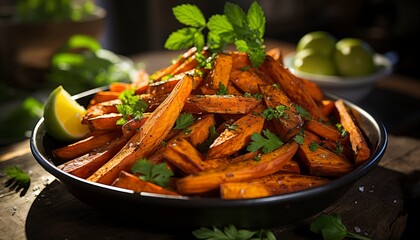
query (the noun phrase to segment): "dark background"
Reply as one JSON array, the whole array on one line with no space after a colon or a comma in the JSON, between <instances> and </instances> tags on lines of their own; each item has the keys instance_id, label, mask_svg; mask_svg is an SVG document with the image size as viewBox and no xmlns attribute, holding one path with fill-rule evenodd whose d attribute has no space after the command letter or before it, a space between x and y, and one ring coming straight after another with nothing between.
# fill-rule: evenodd
<instances>
[{"instance_id":1,"label":"dark background","mask_svg":"<svg viewBox=\"0 0 420 240\"><path fill-rule=\"evenodd\" d=\"M266 38L295 43L306 33L310 31L322 30L327 31L339 38L346 37L356 37L364 39L379 53L390 54L398 60L394 72L414 77L420 78L419 64L418 57L420 53L419 33L420 29L420 0L324 0L319 1L303 0L264 0L259 2L267 17ZM171 32L181 27L172 13L172 7L184 3L191 3L197 5L203 12L206 18L216 13L222 14L225 1L210 1L152 0L143 1L131 0L117 1L113 0L100 0L96 3L105 8L108 14L104 35L102 40L104 47L122 55L129 55L148 51L163 50L164 42ZM229 1L238 4L246 11L253 1L249 0Z\"/></svg>"}]
</instances>

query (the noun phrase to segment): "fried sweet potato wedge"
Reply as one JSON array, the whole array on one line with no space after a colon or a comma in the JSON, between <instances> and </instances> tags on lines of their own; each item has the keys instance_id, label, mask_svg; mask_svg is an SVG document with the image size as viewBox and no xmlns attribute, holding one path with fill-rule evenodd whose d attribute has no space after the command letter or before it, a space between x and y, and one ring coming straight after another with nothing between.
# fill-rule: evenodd
<instances>
[{"instance_id":1,"label":"fried sweet potato wedge","mask_svg":"<svg viewBox=\"0 0 420 240\"><path fill-rule=\"evenodd\" d=\"M166 160L170 162L171 164L175 166L187 175L197 173L206 169L206 163L202 160L204 160L204 156L196 149L189 142L183 138L179 138L169 142L163 149L162 153Z\"/></svg>"},{"instance_id":2,"label":"fried sweet potato wedge","mask_svg":"<svg viewBox=\"0 0 420 240\"><path fill-rule=\"evenodd\" d=\"M94 149L101 147L107 144L113 140L122 136L121 131L113 131L111 132L105 132L98 134L93 134L83 139L76 142L60 148L56 149L52 151L54 158L59 159L63 161L67 161L78 157L90 152L94 151Z\"/></svg>"},{"instance_id":3,"label":"fried sweet potato wedge","mask_svg":"<svg viewBox=\"0 0 420 240\"><path fill-rule=\"evenodd\" d=\"M184 195L190 195L201 194L216 190L219 188L220 184L228 182L237 182L265 176L279 171L284 164L290 159L291 159L296 152L298 147L296 142L290 142L269 153L262 155L259 161L255 161L254 159L250 159L232 164L228 166L220 168L205 171L179 179L177 182L177 190Z\"/></svg>"},{"instance_id":4,"label":"fried sweet potato wedge","mask_svg":"<svg viewBox=\"0 0 420 240\"><path fill-rule=\"evenodd\" d=\"M261 84L266 84L266 82L261 79L252 69L250 69L246 71L238 69L233 69L230 74L230 81L238 88L245 93L247 93L254 94L259 93L258 85Z\"/></svg>"},{"instance_id":5,"label":"fried sweet potato wedge","mask_svg":"<svg viewBox=\"0 0 420 240\"><path fill-rule=\"evenodd\" d=\"M233 60L231 55L225 54L218 54L214 61L214 64L213 68L208 75L206 81L209 85L209 87L215 89L219 89L221 85L227 87L229 82L230 73L232 68L232 62Z\"/></svg>"},{"instance_id":6,"label":"fried sweet potato wedge","mask_svg":"<svg viewBox=\"0 0 420 240\"><path fill-rule=\"evenodd\" d=\"M277 135L279 135L282 140L288 141L296 135L300 130L304 123L302 118L300 114L296 110L293 104L284 92L279 88L272 85L260 85L259 87L260 91L263 96L264 101L269 108L275 109L280 106L284 107L283 111L283 115L272 119Z\"/></svg>"},{"instance_id":7,"label":"fried sweet potato wedge","mask_svg":"<svg viewBox=\"0 0 420 240\"><path fill-rule=\"evenodd\" d=\"M120 171L129 169L136 160L141 158L146 157L150 154L160 145L162 141L171 130L177 118L182 110L184 104L190 94L192 87L192 79L189 75L185 75L183 79L179 82L172 92L168 96L154 111L143 125L142 127L116 155L88 178L88 180L106 184L110 184L117 178Z\"/></svg>"},{"instance_id":8,"label":"fried sweet potato wedge","mask_svg":"<svg viewBox=\"0 0 420 240\"><path fill-rule=\"evenodd\" d=\"M122 118L122 114L118 113L107 113L109 114L105 114L87 119L87 124L90 130L93 131L116 131L121 130L121 125L117 125L117 121Z\"/></svg>"},{"instance_id":9,"label":"fried sweet potato wedge","mask_svg":"<svg viewBox=\"0 0 420 240\"><path fill-rule=\"evenodd\" d=\"M247 114L257 107L261 103L261 99L249 98L243 96L225 95L191 95L188 100L189 103L200 109L204 112L210 113L231 114Z\"/></svg>"},{"instance_id":10,"label":"fried sweet potato wedge","mask_svg":"<svg viewBox=\"0 0 420 240\"><path fill-rule=\"evenodd\" d=\"M242 149L248 145L251 140L251 135L256 132L257 133L261 132L264 125L264 118L261 116L262 106L257 107L256 111L253 111L234 122L231 126L233 126L231 129L227 128L218 136L210 146L207 155L208 158L217 158L226 157Z\"/></svg>"},{"instance_id":11,"label":"fried sweet potato wedge","mask_svg":"<svg viewBox=\"0 0 420 240\"><path fill-rule=\"evenodd\" d=\"M302 79L301 77L301 81L304 87L308 93L315 101L315 102L319 103L323 100L325 99L324 93L322 91L317 84L306 79Z\"/></svg>"},{"instance_id":12,"label":"fried sweet potato wedge","mask_svg":"<svg viewBox=\"0 0 420 240\"><path fill-rule=\"evenodd\" d=\"M128 172L124 171L121 171L118 177L112 184L112 186L118 187L126 189L132 190L135 192L146 192L167 195L171 195L180 196L177 192L164 188L158 185L141 179L137 176Z\"/></svg>"},{"instance_id":13,"label":"fried sweet potato wedge","mask_svg":"<svg viewBox=\"0 0 420 240\"><path fill-rule=\"evenodd\" d=\"M298 156L303 160L305 165L308 170L310 175L314 176L327 177L339 177L350 172L354 169L354 165L350 162L325 148L319 145L321 139L313 133L309 131L305 130L304 133L304 142L299 145Z\"/></svg>"},{"instance_id":14,"label":"fried sweet potato wedge","mask_svg":"<svg viewBox=\"0 0 420 240\"><path fill-rule=\"evenodd\" d=\"M173 72L182 64L188 59L196 53L197 49L196 47L193 47L189 49L189 50L182 54L180 58L179 58L169 66L159 70L150 76L150 78L153 82L160 81L162 78L163 77L171 74L174 75Z\"/></svg>"},{"instance_id":15,"label":"fried sweet potato wedge","mask_svg":"<svg viewBox=\"0 0 420 240\"><path fill-rule=\"evenodd\" d=\"M370 149L360 129L357 125L351 114L350 114L345 105L343 100L338 100L334 102L340 117L340 121L343 127L349 134L350 141L354 155L355 165L359 165L369 159L370 155Z\"/></svg>"},{"instance_id":16,"label":"fried sweet potato wedge","mask_svg":"<svg viewBox=\"0 0 420 240\"><path fill-rule=\"evenodd\" d=\"M119 98L120 92L110 91L101 91L96 93L90 102L90 105L94 105L103 102L114 100Z\"/></svg>"},{"instance_id":17,"label":"fried sweet potato wedge","mask_svg":"<svg viewBox=\"0 0 420 240\"><path fill-rule=\"evenodd\" d=\"M272 78L275 82L279 84L281 89L285 92L292 102L296 103L308 111L314 119L319 119L321 116L318 106L314 100L304 87L301 79L293 75L289 70L285 68L277 61L271 57L272 56L267 55L264 62L259 68L263 72Z\"/></svg>"},{"instance_id":18,"label":"fried sweet potato wedge","mask_svg":"<svg viewBox=\"0 0 420 240\"><path fill-rule=\"evenodd\" d=\"M90 176L98 169L111 159L125 144L127 141L127 139L122 137L116 139L108 144L96 149L93 151L69 161L63 164L58 166L58 168L73 175L86 179Z\"/></svg>"},{"instance_id":19,"label":"fried sweet potato wedge","mask_svg":"<svg viewBox=\"0 0 420 240\"><path fill-rule=\"evenodd\" d=\"M307 189L315 187L329 182L330 180L323 178L314 176L286 173L280 172L246 182L240 182L224 183L220 185L220 191L222 199L244 199L264 197L289 193Z\"/></svg>"},{"instance_id":20,"label":"fried sweet potato wedge","mask_svg":"<svg viewBox=\"0 0 420 240\"><path fill-rule=\"evenodd\" d=\"M342 139L341 134L336 128L332 126L322 122L311 119L305 122L305 129L309 130L321 137L325 139L328 139L334 141L339 141Z\"/></svg>"}]
</instances>

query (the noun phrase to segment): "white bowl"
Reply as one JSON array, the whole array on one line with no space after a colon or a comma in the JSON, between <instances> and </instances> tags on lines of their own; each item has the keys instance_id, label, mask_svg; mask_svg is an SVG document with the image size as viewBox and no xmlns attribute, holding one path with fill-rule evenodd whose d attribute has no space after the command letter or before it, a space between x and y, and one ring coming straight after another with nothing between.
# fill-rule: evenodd
<instances>
[{"instance_id":1,"label":"white bowl","mask_svg":"<svg viewBox=\"0 0 420 240\"><path fill-rule=\"evenodd\" d=\"M374 54L374 62L377 67L377 72L364 76L353 77L335 76L315 74L308 73L297 70L293 68L293 59L296 53L292 53L284 57L284 65L294 74L299 77L309 80L318 84L322 90L356 103L361 101L369 94L373 87L374 83L388 75L392 72L393 68L391 61L383 55L379 54Z\"/></svg>"}]
</instances>

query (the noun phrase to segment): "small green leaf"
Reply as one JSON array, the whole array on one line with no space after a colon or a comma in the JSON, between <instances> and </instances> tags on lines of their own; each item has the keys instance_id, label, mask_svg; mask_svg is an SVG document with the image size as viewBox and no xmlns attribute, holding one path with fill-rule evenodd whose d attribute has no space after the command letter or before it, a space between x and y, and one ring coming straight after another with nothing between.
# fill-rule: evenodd
<instances>
[{"instance_id":1,"label":"small green leaf","mask_svg":"<svg viewBox=\"0 0 420 240\"><path fill-rule=\"evenodd\" d=\"M232 25L234 29L239 28L244 28L246 25L247 27L247 18L245 13L239 5L233 3L227 2L226 1L224 8L224 13Z\"/></svg>"},{"instance_id":2,"label":"small green leaf","mask_svg":"<svg viewBox=\"0 0 420 240\"><path fill-rule=\"evenodd\" d=\"M182 130L188 127L194 123L195 119L191 113L183 113L177 118L174 129Z\"/></svg>"},{"instance_id":3,"label":"small green leaf","mask_svg":"<svg viewBox=\"0 0 420 240\"><path fill-rule=\"evenodd\" d=\"M172 176L173 176L173 172L169 169L166 163L157 164L155 165L149 162L147 159L143 158L136 161L133 165L131 169L132 172L137 174L141 174L140 178L145 181L148 181L158 185L164 187L169 183L171 175Z\"/></svg>"},{"instance_id":4,"label":"small green leaf","mask_svg":"<svg viewBox=\"0 0 420 240\"><path fill-rule=\"evenodd\" d=\"M324 240L341 240L347 237L364 240L369 240L370 238L349 232L343 223L339 214L327 215L323 214L318 217L315 221L310 224L310 230L315 233L321 233Z\"/></svg>"},{"instance_id":5,"label":"small green leaf","mask_svg":"<svg viewBox=\"0 0 420 240\"><path fill-rule=\"evenodd\" d=\"M225 15L221 15L217 14L210 17L210 18L207 25L208 29L215 34L229 33L233 34L233 29L232 25L229 21L227 17Z\"/></svg>"},{"instance_id":6,"label":"small green leaf","mask_svg":"<svg viewBox=\"0 0 420 240\"><path fill-rule=\"evenodd\" d=\"M243 52L248 52L249 50L249 48L246 41L244 40L237 40L236 42L235 40L235 45L238 51Z\"/></svg>"},{"instance_id":7,"label":"small green leaf","mask_svg":"<svg viewBox=\"0 0 420 240\"><path fill-rule=\"evenodd\" d=\"M255 152L261 148L262 148L263 153L267 153L271 152L280 147L284 144L276 135L272 133L267 129L262 131L264 132L263 133L266 138L264 138L261 134L257 133L253 133L251 136L251 142L247 147L247 151Z\"/></svg>"},{"instance_id":8,"label":"small green leaf","mask_svg":"<svg viewBox=\"0 0 420 240\"><path fill-rule=\"evenodd\" d=\"M252 3L249 9L247 14L247 18L250 28L251 28L258 31L258 38L262 38L265 32L265 27L266 21L264 12L260 5L256 2Z\"/></svg>"},{"instance_id":9,"label":"small green leaf","mask_svg":"<svg viewBox=\"0 0 420 240\"><path fill-rule=\"evenodd\" d=\"M195 5L189 4L184 4L177 6L172 9L174 15L179 22L188 26L197 27L201 27L206 25L206 21L204 16L200 9Z\"/></svg>"},{"instance_id":10,"label":"small green leaf","mask_svg":"<svg viewBox=\"0 0 420 240\"><path fill-rule=\"evenodd\" d=\"M177 50L186 49L194 45L194 37L197 31L197 29L193 28L182 28L170 34L170 35L166 41L164 46L166 49L173 50Z\"/></svg>"},{"instance_id":11,"label":"small green leaf","mask_svg":"<svg viewBox=\"0 0 420 240\"><path fill-rule=\"evenodd\" d=\"M220 82L219 85L219 89L216 93L216 95L227 95L229 94L227 88L224 84Z\"/></svg>"},{"instance_id":12,"label":"small green leaf","mask_svg":"<svg viewBox=\"0 0 420 240\"><path fill-rule=\"evenodd\" d=\"M312 117L308 111L299 105L298 104L294 104L294 106L296 110L298 113L299 114L305 119L308 120L312 119Z\"/></svg>"},{"instance_id":13,"label":"small green leaf","mask_svg":"<svg viewBox=\"0 0 420 240\"><path fill-rule=\"evenodd\" d=\"M309 148L311 152L312 152L316 151L319 147L319 144L314 142L312 142L309 144Z\"/></svg>"}]
</instances>

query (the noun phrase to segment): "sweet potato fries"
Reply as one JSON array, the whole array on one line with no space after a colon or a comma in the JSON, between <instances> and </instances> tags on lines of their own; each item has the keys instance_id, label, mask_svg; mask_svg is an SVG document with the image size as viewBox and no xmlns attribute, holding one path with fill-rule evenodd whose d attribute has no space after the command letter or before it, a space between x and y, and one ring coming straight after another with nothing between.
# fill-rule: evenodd
<instances>
[{"instance_id":1,"label":"sweet potato fries","mask_svg":"<svg viewBox=\"0 0 420 240\"><path fill-rule=\"evenodd\" d=\"M342 100L327 100L317 85L295 76L282 65L281 55L272 50L266 55L264 63L258 68L253 68L246 54L236 52L224 53L212 56L204 51L202 55L212 59L212 68L201 66L195 58L195 50L191 49L171 65L158 71L149 77L143 70L132 83L113 84L107 91L98 92L92 99L83 120L91 129L90 135L79 141L54 150L53 154L62 164L57 168L90 181L128 189L138 192L143 191L171 195L219 197L226 199L253 198L289 193L321 185L350 172L356 167L370 158L369 144ZM122 94L130 90L137 99L145 102L147 106L140 115L121 113ZM168 177L160 174L163 170L173 172ZM140 159L144 165L137 164Z\"/></svg>"}]
</instances>

